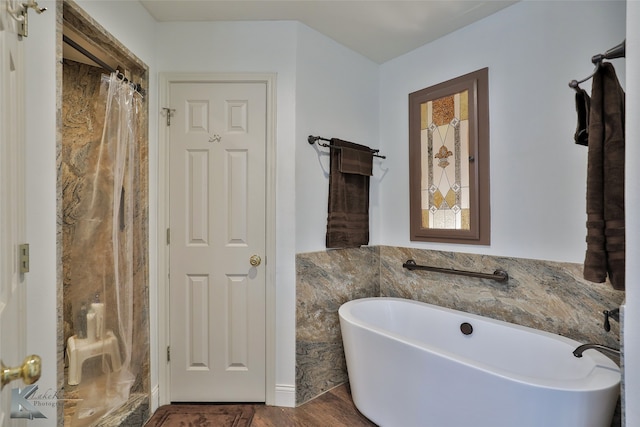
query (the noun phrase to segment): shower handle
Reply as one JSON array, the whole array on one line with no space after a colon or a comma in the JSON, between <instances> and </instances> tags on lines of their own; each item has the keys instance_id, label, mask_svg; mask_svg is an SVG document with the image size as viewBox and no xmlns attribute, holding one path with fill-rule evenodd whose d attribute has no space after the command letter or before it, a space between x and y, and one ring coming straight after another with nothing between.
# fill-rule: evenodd
<instances>
[{"instance_id":1,"label":"shower handle","mask_svg":"<svg viewBox=\"0 0 640 427\"><path fill-rule=\"evenodd\" d=\"M25 358L21 366L10 368L6 367L0 360L0 371L2 388L11 381L22 379L25 384L29 385L35 383L40 378L41 372L41 358L36 355L32 355Z\"/></svg>"},{"instance_id":2,"label":"shower handle","mask_svg":"<svg viewBox=\"0 0 640 427\"><path fill-rule=\"evenodd\" d=\"M256 267L260 265L261 263L261 257L257 255L252 255L249 260L249 262L251 266Z\"/></svg>"}]
</instances>

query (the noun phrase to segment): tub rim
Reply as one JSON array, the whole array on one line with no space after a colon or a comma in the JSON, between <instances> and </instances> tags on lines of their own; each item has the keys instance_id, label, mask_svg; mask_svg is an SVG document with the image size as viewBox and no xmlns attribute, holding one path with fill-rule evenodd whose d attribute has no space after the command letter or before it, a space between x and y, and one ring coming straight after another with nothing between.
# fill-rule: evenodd
<instances>
[{"instance_id":1,"label":"tub rim","mask_svg":"<svg viewBox=\"0 0 640 427\"><path fill-rule=\"evenodd\" d=\"M470 318L520 330L560 341L575 348L583 343L558 334L459 310L420 301L394 297L366 297L347 301L339 307L338 312L341 325L343 321L400 342L413 347L430 352L475 369L512 381L528 385L552 390L580 392L596 391L620 386L622 377L620 368L615 362L605 355L593 349L585 351L581 359L576 359L577 363L589 361L593 364L592 370L583 377L571 379L557 379L531 376L522 374L493 365L481 362L429 344L381 328L356 317L350 309L354 306L369 302L379 302L389 301L404 304L414 304L438 311L466 316Z\"/></svg>"}]
</instances>

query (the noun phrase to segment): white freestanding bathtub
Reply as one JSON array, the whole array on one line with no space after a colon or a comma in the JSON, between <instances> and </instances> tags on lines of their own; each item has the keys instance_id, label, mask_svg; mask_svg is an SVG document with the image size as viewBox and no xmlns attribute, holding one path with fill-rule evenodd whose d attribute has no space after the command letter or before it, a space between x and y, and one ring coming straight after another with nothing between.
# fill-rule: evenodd
<instances>
[{"instance_id":1,"label":"white freestanding bathtub","mask_svg":"<svg viewBox=\"0 0 640 427\"><path fill-rule=\"evenodd\" d=\"M585 351L583 358L576 358L571 352L582 343L558 335L416 301L391 298L365 298L344 303L338 310L353 400L360 412L379 426L390 427L609 427L619 395L620 369L612 360L592 349Z\"/></svg>"}]
</instances>

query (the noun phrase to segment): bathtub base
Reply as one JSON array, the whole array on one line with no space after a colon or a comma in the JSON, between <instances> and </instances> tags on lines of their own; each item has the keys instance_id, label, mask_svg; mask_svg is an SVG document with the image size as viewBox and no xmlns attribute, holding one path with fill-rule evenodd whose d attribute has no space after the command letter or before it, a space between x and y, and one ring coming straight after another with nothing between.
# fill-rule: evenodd
<instances>
[{"instance_id":1,"label":"bathtub base","mask_svg":"<svg viewBox=\"0 0 640 427\"><path fill-rule=\"evenodd\" d=\"M539 336L542 332L451 310L442 311L426 303L421 309L435 311L421 318L419 313L404 326L398 326L396 322L416 307L401 306L395 299L374 298L374 303L381 304L380 311L365 309L349 313L341 307L339 312L349 379L354 403L362 414L381 427L422 427L426 426L449 427L610 427L619 394L620 370L611 360L593 350L588 350L591 365L580 365L572 372L572 365L583 363L572 356L573 341L551 334ZM534 339L555 340L542 353L558 352L558 378L538 378L526 376L536 371L536 364L548 364L535 351L525 347ZM470 359L468 354L482 354L484 350L477 346L484 341L491 343L491 350L506 363L516 358L515 366L521 365L524 373L509 374L508 370L495 369L483 361ZM429 337L429 325L438 330L431 335L434 341L452 342L451 348L441 348L415 339L420 328L428 330L422 336ZM461 337L458 325L467 320L474 325L474 335ZM491 334L510 338L503 348L497 348ZM513 331L500 328L514 328L523 339L513 338ZM554 371L548 367L540 367L546 375ZM447 333L454 334L457 327L457 334L447 340ZM389 327L385 326L385 316L389 319ZM465 347L472 350L465 356ZM391 300L391 304L385 304L384 300ZM428 318L435 313L438 318ZM407 334L400 332L406 327Z\"/></svg>"}]
</instances>

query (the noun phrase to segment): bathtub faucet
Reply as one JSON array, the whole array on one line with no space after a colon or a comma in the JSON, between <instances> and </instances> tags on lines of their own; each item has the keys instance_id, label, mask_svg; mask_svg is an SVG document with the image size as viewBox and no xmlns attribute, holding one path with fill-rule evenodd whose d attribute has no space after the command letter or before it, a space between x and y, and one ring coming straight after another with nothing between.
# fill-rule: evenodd
<instances>
[{"instance_id":1,"label":"bathtub faucet","mask_svg":"<svg viewBox=\"0 0 640 427\"><path fill-rule=\"evenodd\" d=\"M609 319L612 319L619 322L619 310L617 307L616 309L610 310L605 310L603 311L604 317L604 327L605 331L609 332L611 328L610 324Z\"/></svg>"},{"instance_id":2,"label":"bathtub faucet","mask_svg":"<svg viewBox=\"0 0 640 427\"><path fill-rule=\"evenodd\" d=\"M620 356L620 350L618 350L598 344L583 344L576 348L573 352L575 357L580 358L583 356L583 352L588 349L595 349L601 351L607 352L614 355Z\"/></svg>"}]
</instances>

